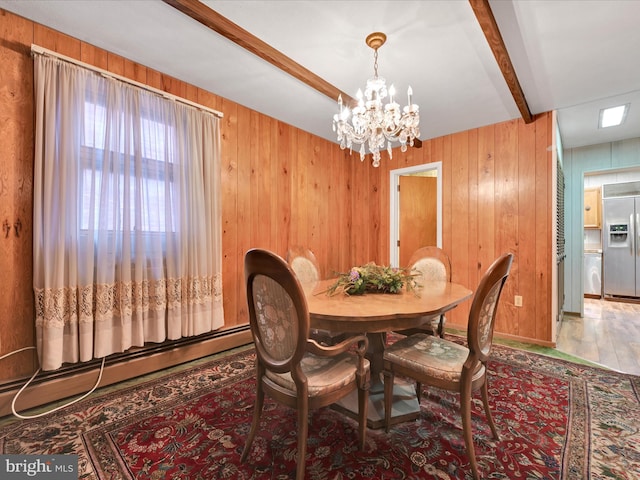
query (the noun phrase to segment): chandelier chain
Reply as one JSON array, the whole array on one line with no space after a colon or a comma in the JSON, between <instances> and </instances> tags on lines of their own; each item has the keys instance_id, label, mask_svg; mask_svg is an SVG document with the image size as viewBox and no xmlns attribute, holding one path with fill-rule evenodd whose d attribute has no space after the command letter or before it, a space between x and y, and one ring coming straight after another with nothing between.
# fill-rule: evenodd
<instances>
[{"instance_id":1,"label":"chandelier chain","mask_svg":"<svg viewBox=\"0 0 640 480\"><path fill-rule=\"evenodd\" d=\"M374 78L378 79L378 50L377 47L374 51Z\"/></svg>"}]
</instances>

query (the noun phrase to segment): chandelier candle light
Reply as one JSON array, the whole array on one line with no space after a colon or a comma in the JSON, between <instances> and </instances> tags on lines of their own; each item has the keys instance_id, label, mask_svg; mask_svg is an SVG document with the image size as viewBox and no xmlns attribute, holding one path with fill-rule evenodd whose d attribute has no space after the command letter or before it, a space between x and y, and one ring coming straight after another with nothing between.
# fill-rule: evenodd
<instances>
[{"instance_id":1,"label":"chandelier candle light","mask_svg":"<svg viewBox=\"0 0 640 480\"><path fill-rule=\"evenodd\" d=\"M338 98L339 113L333 117L333 128L342 149L348 148L352 150L352 144L360 144L360 160L364 160L366 154L365 143L373 157L372 165L377 168L380 164L380 150L385 148L385 143L390 158L392 158L392 142L399 142L403 153L407 150L407 144L413 146L415 138L419 137L419 106L412 103L412 90L410 86L407 91L408 103L401 111L399 104L394 101L395 90L392 84L387 91L385 79L378 76L378 49L386 42L386 35L381 32L374 32L367 36L366 44L374 50L374 77L367 80L364 96L360 88L357 93L358 105L351 110L343 104L341 94ZM383 100L388 96L388 103L383 106Z\"/></svg>"}]
</instances>

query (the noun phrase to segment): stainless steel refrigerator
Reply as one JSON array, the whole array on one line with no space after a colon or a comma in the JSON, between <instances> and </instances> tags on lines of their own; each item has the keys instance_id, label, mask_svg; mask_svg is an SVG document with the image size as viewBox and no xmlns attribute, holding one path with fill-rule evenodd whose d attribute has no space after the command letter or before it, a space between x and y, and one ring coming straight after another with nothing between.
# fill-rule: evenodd
<instances>
[{"instance_id":1,"label":"stainless steel refrigerator","mask_svg":"<svg viewBox=\"0 0 640 480\"><path fill-rule=\"evenodd\" d=\"M603 284L605 296L640 297L640 195L615 198L603 198L603 265L604 273Z\"/></svg>"}]
</instances>

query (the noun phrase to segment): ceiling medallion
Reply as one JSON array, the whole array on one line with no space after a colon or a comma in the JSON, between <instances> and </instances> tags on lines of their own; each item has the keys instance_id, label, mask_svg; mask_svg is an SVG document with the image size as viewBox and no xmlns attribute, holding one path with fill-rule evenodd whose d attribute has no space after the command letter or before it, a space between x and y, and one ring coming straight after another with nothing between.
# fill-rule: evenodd
<instances>
[{"instance_id":1,"label":"ceiling medallion","mask_svg":"<svg viewBox=\"0 0 640 480\"><path fill-rule=\"evenodd\" d=\"M342 149L348 148L352 151L352 144L360 144L360 158L362 162L368 150L373 156L372 165L377 168L380 164L380 150L385 148L392 159L392 142L399 142L403 153L407 150L407 145L413 146L414 140L419 137L419 106L412 103L412 90L410 86L407 91L408 103L401 111L399 104L394 101L395 90L392 84L387 91L385 79L378 76L378 49L386 42L386 35L381 32L374 32L367 36L366 44L374 50L374 77L367 80L364 93L359 89L356 96L358 103L352 110L343 103L341 94L338 98L339 113L334 115L333 122L333 128ZM383 99L390 97L387 103L383 105Z\"/></svg>"}]
</instances>

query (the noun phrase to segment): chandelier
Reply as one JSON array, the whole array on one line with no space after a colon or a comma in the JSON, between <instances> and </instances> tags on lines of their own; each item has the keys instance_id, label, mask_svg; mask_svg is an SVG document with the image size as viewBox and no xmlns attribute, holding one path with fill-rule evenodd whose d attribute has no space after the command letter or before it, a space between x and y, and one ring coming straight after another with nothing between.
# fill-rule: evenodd
<instances>
[{"instance_id":1,"label":"chandelier","mask_svg":"<svg viewBox=\"0 0 640 480\"><path fill-rule=\"evenodd\" d=\"M352 152L352 144L360 144L360 160L364 160L366 153L365 144L373 157L372 165L377 168L380 164L380 150L386 148L390 158L392 158L392 142L399 142L403 153L407 150L407 144L413 146L415 138L419 137L419 106L412 103L412 88L407 88L408 103L401 111L399 104L394 101L395 90L392 84L387 91L385 79L378 76L378 49L386 42L386 35L381 32L374 32L367 36L366 44L374 50L374 77L367 80L364 93L359 89L356 96L358 101L357 105L351 110L343 103L341 94L338 98L339 113L334 115L333 122L333 128L342 149L349 148ZM388 103L383 104L383 100L388 96Z\"/></svg>"}]
</instances>

